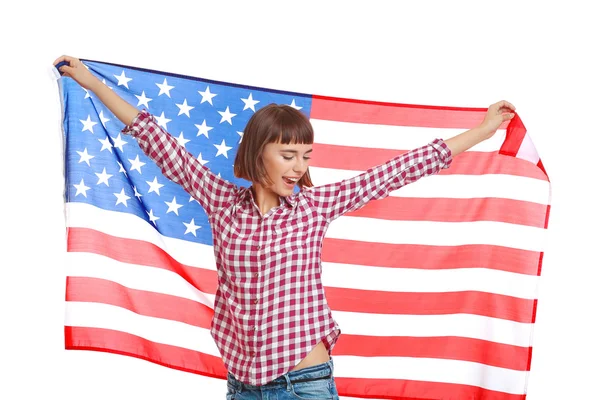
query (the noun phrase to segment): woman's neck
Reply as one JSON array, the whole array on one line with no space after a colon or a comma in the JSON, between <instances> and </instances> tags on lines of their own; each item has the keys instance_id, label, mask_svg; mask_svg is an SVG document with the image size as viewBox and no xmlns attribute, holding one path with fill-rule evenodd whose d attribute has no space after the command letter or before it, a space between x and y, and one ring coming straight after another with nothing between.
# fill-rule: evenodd
<instances>
[{"instance_id":1,"label":"woman's neck","mask_svg":"<svg viewBox=\"0 0 600 400\"><path fill-rule=\"evenodd\" d=\"M279 195L269 189L264 188L262 185L252 184L252 189L255 201L260 211L263 215L273 208L279 206Z\"/></svg>"}]
</instances>

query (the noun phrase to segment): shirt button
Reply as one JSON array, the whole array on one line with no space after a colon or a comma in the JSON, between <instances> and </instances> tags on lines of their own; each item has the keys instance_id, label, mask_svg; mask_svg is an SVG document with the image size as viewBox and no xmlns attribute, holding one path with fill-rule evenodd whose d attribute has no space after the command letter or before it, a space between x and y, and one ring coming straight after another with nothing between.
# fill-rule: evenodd
<instances>
[{"instance_id":1,"label":"shirt button","mask_svg":"<svg viewBox=\"0 0 600 400\"><path fill-rule=\"evenodd\" d=\"M255 248L256 250L260 250L261 248L261 246L260 245L256 245Z\"/></svg>"},{"instance_id":2,"label":"shirt button","mask_svg":"<svg viewBox=\"0 0 600 400\"><path fill-rule=\"evenodd\" d=\"M254 300L254 304L257 304L259 302L258 298Z\"/></svg>"},{"instance_id":3,"label":"shirt button","mask_svg":"<svg viewBox=\"0 0 600 400\"><path fill-rule=\"evenodd\" d=\"M253 350L251 353L250 351L250 356L253 357L255 356L255 352Z\"/></svg>"},{"instance_id":4,"label":"shirt button","mask_svg":"<svg viewBox=\"0 0 600 400\"><path fill-rule=\"evenodd\" d=\"M254 276L256 278L258 278L259 274L260 273L255 273Z\"/></svg>"}]
</instances>

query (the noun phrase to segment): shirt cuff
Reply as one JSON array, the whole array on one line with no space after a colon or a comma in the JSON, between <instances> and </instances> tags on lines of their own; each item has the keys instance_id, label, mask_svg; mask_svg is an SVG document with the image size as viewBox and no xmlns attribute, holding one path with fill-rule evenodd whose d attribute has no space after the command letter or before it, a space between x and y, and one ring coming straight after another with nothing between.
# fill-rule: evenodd
<instances>
[{"instance_id":1,"label":"shirt cuff","mask_svg":"<svg viewBox=\"0 0 600 400\"><path fill-rule=\"evenodd\" d=\"M152 121L152 116L145 108L136 115L129 125L125 126L122 130L121 133L135 137L142 133L142 128L148 125L148 123Z\"/></svg>"},{"instance_id":2,"label":"shirt cuff","mask_svg":"<svg viewBox=\"0 0 600 400\"><path fill-rule=\"evenodd\" d=\"M445 169L449 168L451 164L453 159L450 148L447 145L442 139L436 138L438 139L433 140L430 144L438 153L441 164L441 168Z\"/></svg>"}]
</instances>

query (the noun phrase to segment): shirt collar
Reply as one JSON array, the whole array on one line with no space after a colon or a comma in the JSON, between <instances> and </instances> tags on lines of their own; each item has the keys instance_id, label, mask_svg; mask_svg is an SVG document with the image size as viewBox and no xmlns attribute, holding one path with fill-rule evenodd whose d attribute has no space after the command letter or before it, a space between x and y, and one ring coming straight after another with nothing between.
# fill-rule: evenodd
<instances>
[{"instance_id":1,"label":"shirt collar","mask_svg":"<svg viewBox=\"0 0 600 400\"><path fill-rule=\"evenodd\" d=\"M284 196L279 196L280 204L287 203L290 207L294 208L297 203L297 194L294 194L289 196L283 197ZM246 199L251 202L255 200L253 194L253 193L250 187L248 187L245 191L244 195L244 199Z\"/></svg>"}]
</instances>

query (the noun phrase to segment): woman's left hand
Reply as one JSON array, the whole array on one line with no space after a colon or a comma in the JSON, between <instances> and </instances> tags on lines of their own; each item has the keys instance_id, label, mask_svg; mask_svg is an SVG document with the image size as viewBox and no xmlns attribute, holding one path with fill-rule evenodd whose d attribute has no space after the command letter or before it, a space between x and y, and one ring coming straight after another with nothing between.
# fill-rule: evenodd
<instances>
[{"instance_id":1,"label":"woman's left hand","mask_svg":"<svg viewBox=\"0 0 600 400\"><path fill-rule=\"evenodd\" d=\"M489 106L483 122L479 126L481 130L484 134L486 139L491 138L502 123L512 119L515 115L515 107L510 102L502 100Z\"/></svg>"}]
</instances>

